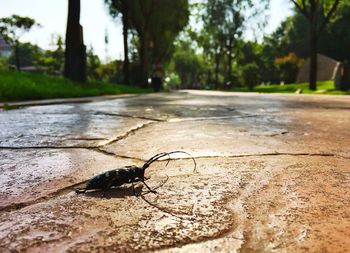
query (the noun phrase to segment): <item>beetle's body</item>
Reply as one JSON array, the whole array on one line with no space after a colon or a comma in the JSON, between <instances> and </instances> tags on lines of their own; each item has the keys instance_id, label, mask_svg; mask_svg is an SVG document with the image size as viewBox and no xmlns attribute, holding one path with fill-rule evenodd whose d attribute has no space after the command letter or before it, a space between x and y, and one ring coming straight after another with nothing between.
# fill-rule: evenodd
<instances>
[{"instance_id":1,"label":"beetle's body","mask_svg":"<svg viewBox=\"0 0 350 253\"><path fill-rule=\"evenodd\" d=\"M130 183L144 180L144 170L141 168L134 166L127 166L123 168L119 168L112 170L110 170L92 177L88 182L85 189L87 190L94 189L101 189L106 190L114 186L115 187L120 186L126 183Z\"/></svg>"},{"instance_id":2,"label":"beetle's body","mask_svg":"<svg viewBox=\"0 0 350 253\"><path fill-rule=\"evenodd\" d=\"M160 153L154 156L147 161L142 167L138 167L133 165L115 169L104 172L93 177L88 181L85 188L76 189L76 193L84 193L88 190L101 190L105 192L112 187L117 187L127 183L142 182L151 192L155 193L145 182L145 176L144 178L145 171L150 165L150 164L159 159L165 156L169 156L170 154L177 153L184 153L189 155L188 153L181 151L175 151L171 152L166 152ZM194 162L195 166L194 172L196 170L196 161L192 158ZM133 187L134 191L135 193L135 189Z\"/></svg>"}]
</instances>

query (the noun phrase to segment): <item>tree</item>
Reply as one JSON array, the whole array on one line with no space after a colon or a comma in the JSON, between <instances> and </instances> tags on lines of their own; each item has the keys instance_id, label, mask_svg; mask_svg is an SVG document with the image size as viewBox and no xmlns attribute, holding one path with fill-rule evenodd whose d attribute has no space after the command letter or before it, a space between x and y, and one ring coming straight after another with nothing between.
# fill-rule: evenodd
<instances>
[{"instance_id":1,"label":"tree","mask_svg":"<svg viewBox=\"0 0 350 253\"><path fill-rule=\"evenodd\" d=\"M303 14L308 21L309 25L309 39L310 61L309 86L309 90L316 90L317 86L316 82L317 74L317 46L319 37L321 33L329 22L331 18L337 9L337 8L341 0L328 0L324 1L320 0L291 0L299 11Z\"/></svg>"},{"instance_id":2,"label":"tree","mask_svg":"<svg viewBox=\"0 0 350 253\"><path fill-rule=\"evenodd\" d=\"M16 62L17 71L18 70L20 71L21 64L20 62L19 47L20 43L19 40L24 33L30 31L30 30L34 25L38 25L35 20L29 17L24 17L16 15L12 15L12 16L0 19L0 32L4 39L11 43L14 47Z\"/></svg>"},{"instance_id":3,"label":"tree","mask_svg":"<svg viewBox=\"0 0 350 253\"><path fill-rule=\"evenodd\" d=\"M124 55L123 70L124 78L124 82L125 84L129 84L130 80L129 79L129 49L128 43L129 21L129 14L130 10L129 5L129 1L127 0L105 0L105 4L106 2L109 6L109 9L112 16L117 17L120 13L122 17L123 29L123 39Z\"/></svg>"},{"instance_id":4,"label":"tree","mask_svg":"<svg viewBox=\"0 0 350 253\"><path fill-rule=\"evenodd\" d=\"M124 52L125 58L124 65L125 77L129 77L129 71L128 48L128 32L131 31L137 34L138 55L139 65L139 83L143 86L147 85L150 63L155 60L162 61L166 60L170 55L174 40L177 35L187 23L189 14L188 7L188 0L179 0L175 1L171 0L104 0L109 5L112 16L122 15L124 42Z\"/></svg>"},{"instance_id":5,"label":"tree","mask_svg":"<svg viewBox=\"0 0 350 253\"><path fill-rule=\"evenodd\" d=\"M146 86L149 72L149 66L152 61L156 61L163 62L169 59L173 48L173 42L180 31L184 28L188 21L189 14L189 10L188 0L129 0L131 26L136 32L138 36L138 40L139 66L140 82L142 86Z\"/></svg>"},{"instance_id":6,"label":"tree","mask_svg":"<svg viewBox=\"0 0 350 253\"><path fill-rule=\"evenodd\" d=\"M274 63L278 68L280 73L280 77L281 77L284 83L294 83L296 79L297 74L304 61L303 59L299 58L293 53L289 53L287 56L276 58Z\"/></svg>"},{"instance_id":7,"label":"tree","mask_svg":"<svg viewBox=\"0 0 350 253\"><path fill-rule=\"evenodd\" d=\"M350 13L350 3L339 5L336 18L328 25L328 35L331 39L326 39L327 45L327 51L330 56L335 59L339 61L343 61L345 60L350 61L350 31L349 27Z\"/></svg>"},{"instance_id":8,"label":"tree","mask_svg":"<svg viewBox=\"0 0 350 253\"><path fill-rule=\"evenodd\" d=\"M80 0L68 0L68 17L66 35L66 43L65 58L64 75L65 77L75 81L82 82L86 82L86 48L83 41L83 27L79 24L80 14Z\"/></svg>"},{"instance_id":9,"label":"tree","mask_svg":"<svg viewBox=\"0 0 350 253\"><path fill-rule=\"evenodd\" d=\"M226 9L225 0L216 1L214 0L208 0L205 9L205 15L202 16L203 18L204 27L203 28L204 32L200 40L204 49L207 53L211 55L214 60L215 64L215 89L217 89L219 84L219 70L223 54L225 41L223 28L225 23L225 15Z\"/></svg>"},{"instance_id":10,"label":"tree","mask_svg":"<svg viewBox=\"0 0 350 253\"><path fill-rule=\"evenodd\" d=\"M207 0L203 17L202 19L204 24L203 30L205 31L203 49L214 57L215 67L215 80L216 88L218 87L220 66L225 58L226 55L226 65L224 65L225 74L224 74L226 82L230 82L232 77L232 64L234 56L234 51L238 46L238 41L242 35L247 22L250 18L255 17L261 12L257 11L262 7L266 8L266 4L270 1L267 0L257 4L250 0Z\"/></svg>"},{"instance_id":11,"label":"tree","mask_svg":"<svg viewBox=\"0 0 350 253\"><path fill-rule=\"evenodd\" d=\"M93 80L98 80L100 77L98 71L97 71L100 66L101 66L101 62L98 56L99 55L95 55L93 50L92 45L87 52L87 73L89 80L90 78Z\"/></svg>"},{"instance_id":12,"label":"tree","mask_svg":"<svg viewBox=\"0 0 350 253\"><path fill-rule=\"evenodd\" d=\"M202 83L202 76L204 76L206 70L204 62L200 54L196 54L195 50L191 46L192 42L189 40L179 40L177 43L175 52L172 61L173 67L173 71L176 72L181 82L182 88L198 88L198 84Z\"/></svg>"},{"instance_id":13,"label":"tree","mask_svg":"<svg viewBox=\"0 0 350 253\"><path fill-rule=\"evenodd\" d=\"M61 75L63 70L64 62L64 54L63 41L61 36L58 36L52 35L52 39L51 46L54 48L51 50L37 50L35 57L35 65L39 68L37 69L42 70L47 73L57 75Z\"/></svg>"},{"instance_id":14,"label":"tree","mask_svg":"<svg viewBox=\"0 0 350 253\"><path fill-rule=\"evenodd\" d=\"M249 91L253 91L254 86L258 85L259 81L259 68L256 63L250 63L242 67L243 77L245 83L248 87Z\"/></svg>"},{"instance_id":15,"label":"tree","mask_svg":"<svg viewBox=\"0 0 350 253\"><path fill-rule=\"evenodd\" d=\"M304 44L308 44L308 21L298 10L294 15L289 17L284 21L281 24L276 30L276 31L264 39L264 44L268 44L275 49L276 53L275 57L281 57L287 55L292 52L296 54L299 57L305 58L310 55L308 46L307 48ZM350 3L345 4L340 4L337 9L336 13L334 16L320 35L318 39L318 52L339 61L350 60L350 49L348 46L350 43L350 29L348 29L350 17Z\"/></svg>"},{"instance_id":16,"label":"tree","mask_svg":"<svg viewBox=\"0 0 350 253\"><path fill-rule=\"evenodd\" d=\"M30 43L26 42L27 43L18 43L17 48L17 50L13 51L7 60L9 64L16 66L17 62L20 62L20 66L21 68L29 66L32 66L36 64L36 57L40 51L39 47Z\"/></svg>"}]
</instances>

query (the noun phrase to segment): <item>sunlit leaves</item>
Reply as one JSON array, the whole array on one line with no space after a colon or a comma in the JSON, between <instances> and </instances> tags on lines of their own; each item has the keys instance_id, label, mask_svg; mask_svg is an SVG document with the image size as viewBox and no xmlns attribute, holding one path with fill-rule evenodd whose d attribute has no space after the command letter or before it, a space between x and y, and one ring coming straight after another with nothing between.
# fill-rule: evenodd
<instances>
[{"instance_id":1,"label":"sunlit leaves","mask_svg":"<svg viewBox=\"0 0 350 253\"><path fill-rule=\"evenodd\" d=\"M24 17L16 15L11 15L13 16L2 18L0 18L0 33L5 39L6 40L10 42L14 42L18 40L24 33L28 31L35 25L39 25L40 24L36 24L35 20L29 17Z\"/></svg>"}]
</instances>

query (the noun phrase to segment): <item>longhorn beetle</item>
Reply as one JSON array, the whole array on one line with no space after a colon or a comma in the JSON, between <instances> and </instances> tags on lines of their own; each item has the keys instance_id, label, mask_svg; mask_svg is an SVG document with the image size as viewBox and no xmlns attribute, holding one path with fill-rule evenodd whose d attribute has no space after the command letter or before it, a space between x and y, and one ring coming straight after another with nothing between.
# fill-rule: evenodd
<instances>
[{"instance_id":1,"label":"longhorn beetle","mask_svg":"<svg viewBox=\"0 0 350 253\"><path fill-rule=\"evenodd\" d=\"M85 188L77 188L75 193L84 193L88 190L92 189L97 190L103 190L103 197L106 191L112 187L120 186L127 183L131 183L135 194L134 183L137 182L141 182L148 188L150 192L155 193L157 192L153 190L145 183L145 170L154 162L165 156L168 156L168 160L166 165L168 164L170 159L170 155L176 153L183 153L189 155L192 159L194 163L194 172L196 172L196 162L194 158L188 153L183 151L173 151L171 152L164 152L157 154L149 159L142 167L138 167L134 165L128 166L107 171L103 173L97 175L91 178L86 184Z\"/></svg>"}]
</instances>

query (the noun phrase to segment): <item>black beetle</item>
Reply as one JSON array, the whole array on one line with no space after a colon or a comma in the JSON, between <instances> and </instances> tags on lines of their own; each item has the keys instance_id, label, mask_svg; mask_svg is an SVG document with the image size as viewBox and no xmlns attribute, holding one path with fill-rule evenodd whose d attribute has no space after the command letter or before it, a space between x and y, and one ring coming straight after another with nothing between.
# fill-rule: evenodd
<instances>
[{"instance_id":1,"label":"black beetle","mask_svg":"<svg viewBox=\"0 0 350 253\"><path fill-rule=\"evenodd\" d=\"M104 197L105 192L112 187L120 186L127 183L131 183L133 187L134 193L135 195L135 191L133 183L137 182L141 182L153 193L157 193L149 187L145 182L145 171L152 163L161 158L165 156L169 156L167 164L168 164L170 159L170 155L176 153L182 153L186 154L190 156L194 162L195 168L194 166L194 171L196 171L196 162L194 158L188 153L183 151L173 151L171 152L164 152L157 154L149 159L142 167L138 167L134 165L121 168L113 169L97 175L91 178L87 183L85 188L80 188L76 189L76 193L84 193L88 190L101 190L104 192L103 195Z\"/></svg>"}]
</instances>

